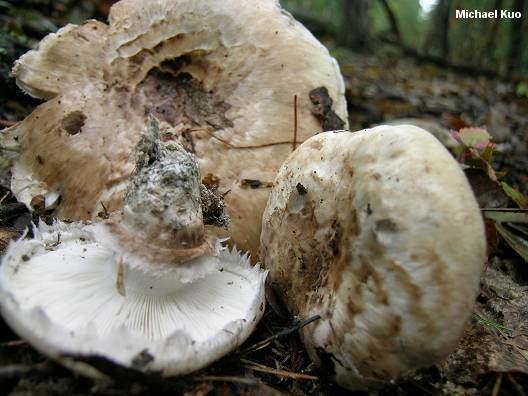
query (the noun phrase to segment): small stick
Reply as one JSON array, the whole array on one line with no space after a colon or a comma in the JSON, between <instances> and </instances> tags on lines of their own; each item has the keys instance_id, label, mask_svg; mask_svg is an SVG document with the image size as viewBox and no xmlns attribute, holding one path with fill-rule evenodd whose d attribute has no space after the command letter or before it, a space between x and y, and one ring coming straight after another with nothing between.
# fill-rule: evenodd
<instances>
[{"instance_id":1,"label":"small stick","mask_svg":"<svg viewBox=\"0 0 528 396\"><path fill-rule=\"evenodd\" d=\"M245 364L246 365L250 365L254 367L267 368L269 368L268 367L262 364L255 362L252 361L247 359L240 359L240 362Z\"/></svg>"},{"instance_id":2,"label":"small stick","mask_svg":"<svg viewBox=\"0 0 528 396\"><path fill-rule=\"evenodd\" d=\"M16 347L20 346L27 345L27 342L24 340L15 340L6 342L0 344L0 347Z\"/></svg>"},{"instance_id":3,"label":"small stick","mask_svg":"<svg viewBox=\"0 0 528 396\"><path fill-rule=\"evenodd\" d=\"M217 136L212 132L208 132L209 135L213 138L219 141L225 145L231 148L236 149L246 149L265 148L274 146L281 145L291 144L293 142L287 141L282 141L262 144L256 145L252 145L242 146L234 145L223 139Z\"/></svg>"},{"instance_id":4,"label":"small stick","mask_svg":"<svg viewBox=\"0 0 528 396\"><path fill-rule=\"evenodd\" d=\"M4 379L7 378L13 378L22 377L34 372L43 373L47 373L51 371L52 367L48 362L38 363L39 364L30 365L16 364L4 366L0 366L0 378Z\"/></svg>"},{"instance_id":5,"label":"small stick","mask_svg":"<svg viewBox=\"0 0 528 396\"><path fill-rule=\"evenodd\" d=\"M274 369L269 367L258 365L260 366L249 365L245 365L244 367L255 371L260 372L266 373L289 378L303 380L309 380L316 381L320 379L315 376L298 373L282 370Z\"/></svg>"},{"instance_id":6,"label":"small stick","mask_svg":"<svg viewBox=\"0 0 528 396\"><path fill-rule=\"evenodd\" d=\"M238 353L238 355L244 355L248 353L256 351L266 347L274 340L281 337L288 335L299 330L309 324L321 318L319 314L309 318L305 320L300 321L290 328L285 329L276 334L273 335L257 343L250 346L244 350Z\"/></svg>"},{"instance_id":7,"label":"small stick","mask_svg":"<svg viewBox=\"0 0 528 396\"><path fill-rule=\"evenodd\" d=\"M108 219L109 217L109 213L106 207L102 201L100 201L100 203L103 209L104 215L104 219Z\"/></svg>"},{"instance_id":8,"label":"small stick","mask_svg":"<svg viewBox=\"0 0 528 396\"><path fill-rule=\"evenodd\" d=\"M9 127L14 125L18 122L16 121L0 119L0 126L1 126Z\"/></svg>"},{"instance_id":9,"label":"small stick","mask_svg":"<svg viewBox=\"0 0 528 396\"><path fill-rule=\"evenodd\" d=\"M492 396L498 396L501 386L503 377L503 373L499 373L495 381L492 391Z\"/></svg>"},{"instance_id":10,"label":"small stick","mask_svg":"<svg viewBox=\"0 0 528 396\"><path fill-rule=\"evenodd\" d=\"M241 146L235 145L224 139L218 136L212 131L208 130L194 129L189 129L188 132L193 132L202 131L206 133L211 137L217 140L230 148L235 149L249 149L264 148L271 147L279 145L283 145L292 144L292 141L282 141L276 142L266 143L255 145L243 145Z\"/></svg>"},{"instance_id":11,"label":"small stick","mask_svg":"<svg viewBox=\"0 0 528 396\"><path fill-rule=\"evenodd\" d=\"M9 196L10 192L11 191L7 191L2 197L0 200L0 204L2 204L7 197Z\"/></svg>"}]
</instances>

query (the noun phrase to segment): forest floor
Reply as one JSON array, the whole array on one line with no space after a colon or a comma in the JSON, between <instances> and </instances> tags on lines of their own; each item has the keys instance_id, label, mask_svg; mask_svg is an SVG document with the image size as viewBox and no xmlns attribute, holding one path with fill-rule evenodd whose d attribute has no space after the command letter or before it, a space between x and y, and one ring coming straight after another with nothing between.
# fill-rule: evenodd
<instances>
[{"instance_id":1,"label":"forest floor","mask_svg":"<svg viewBox=\"0 0 528 396\"><path fill-rule=\"evenodd\" d=\"M526 194L528 185L528 96L518 84L472 76L463 76L426 64L419 64L394 52L367 56L336 50L346 82L351 131L383 123L411 123L428 129L449 147L454 148L450 131L473 126L483 127L491 134L496 145L493 166L495 170L507 172L502 180ZM312 367L296 331L297 323L278 317L269 306L256 331L238 350L207 368L188 377L169 379L143 375L115 367L107 369L111 379L102 383L78 376L47 359L18 337L0 320L0 395L167 395L182 394L199 396L206 395L332 395L365 394L360 392L348 392L338 387ZM457 394L528 395L528 264L496 233L493 222L488 221L489 259L484 268L477 305L458 348L445 360L381 391L380 395L452 395ZM482 208L516 208L514 202L480 170L471 170L467 173ZM16 91L10 80L0 99L0 128L23 119L38 102ZM20 233L31 218L22 210L0 220L0 243ZM7 163L1 157L2 176L0 180L0 205L16 204L16 199L9 194ZM11 61L1 58L0 68L8 68ZM526 229L517 227L520 233L526 233Z\"/></svg>"}]
</instances>

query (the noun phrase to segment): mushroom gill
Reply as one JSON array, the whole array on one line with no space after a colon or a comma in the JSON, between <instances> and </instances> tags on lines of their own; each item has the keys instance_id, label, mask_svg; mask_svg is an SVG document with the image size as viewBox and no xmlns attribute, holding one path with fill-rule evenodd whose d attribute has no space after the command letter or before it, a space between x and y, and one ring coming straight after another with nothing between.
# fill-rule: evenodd
<instances>
[{"instance_id":1,"label":"mushroom gill","mask_svg":"<svg viewBox=\"0 0 528 396\"><path fill-rule=\"evenodd\" d=\"M156 371L164 375L182 375L201 368L236 348L250 335L264 311L264 285L266 274L258 265L252 267L248 255L226 247L208 231L210 226L204 223L202 192L201 177L194 156L176 142L160 142L157 122L153 121L137 146L136 157L137 166L127 189L122 210L111 214L109 219L91 224L57 222L50 226L42 222L34 231L34 239L23 238L10 244L0 267L0 309L4 318L14 331L48 356L84 375L100 377L117 365L144 372ZM99 367L96 363L102 359L113 364Z\"/></svg>"}]
</instances>

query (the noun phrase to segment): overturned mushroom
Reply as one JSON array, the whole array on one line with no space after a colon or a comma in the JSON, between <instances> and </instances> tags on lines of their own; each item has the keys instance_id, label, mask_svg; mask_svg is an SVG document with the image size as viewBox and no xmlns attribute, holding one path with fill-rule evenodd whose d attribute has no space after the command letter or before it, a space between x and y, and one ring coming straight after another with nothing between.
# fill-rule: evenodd
<instances>
[{"instance_id":1,"label":"overturned mushroom","mask_svg":"<svg viewBox=\"0 0 528 396\"><path fill-rule=\"evenodd\" d=\"M453 350L469 317L478 289L481 267L485 260L485 235L478 207L469 185L457 163L434 137L420 128L405 125L378 127L358 132L323 133L306 141L285 161L278 174L264 215L261 242L261 258L269 272L269 283L293 314L307 317L318 314L323 319L302 329L303 339L313 361L334 373L338 383L350 389L375 387L433 363Z\"/></svg>"},{"instance_id":2,"label":"overturned mushroom","mask_svg":"<svg viewBox=\"0 0 528 396\"><path fill-rule=\"evenodd\" d=\"M82 374L97 377L105 374L101 360L145 372L159 372L163 375L181 375L203 367L235 348L248 337L263 313L265 271L250 265L248 255L224 248L203 223L200 193L200 175L194 158L175 142L159 143L155 128L140 142L137 158L138 167L126 195L123 211L104 222L88 225L58 222L50 227L42 223L31 240L19 240L8 247L0 271L0 308L5 319L18 334L29 341L39 350Z\"/></svg>"},{"instance_id":3,"label":"overturned mushroom","mask_svg":"<svg viewBox=\"0 0 528 396\"><path fill-rule=\"evenodd\" d=\"M217 179L219 193L225 194L226 209L232 220L227 233L238 246L255 254L258 247L262 213L275 175L282 162L295 146L294 135L301 142L322 129L320 120L313 114L309 93L317 87L326 87L334 109L326 109L336 118L346 120L344 85L337 64L320 43L273 0L250 1L170 0L122 0L111 8L108 25L95 21L88 21L80 26L69 25L46 37L35 51L30 51L16 62L13 73L19 86L33 96L48 100L21 123L4 132L3 144L20 145L21 154L14 167L12 189L18 199L29 204L34 196L60 195L61 199L56 215L64 219L94 219L104 206L110 213L121 208L129 178L135 166L131 155L149 115L157 116L167 130L163 140L177 140L197 156L202 176ZM243 180L261 181L258 189L244 189Z\"/></svg>"}]
</instances>

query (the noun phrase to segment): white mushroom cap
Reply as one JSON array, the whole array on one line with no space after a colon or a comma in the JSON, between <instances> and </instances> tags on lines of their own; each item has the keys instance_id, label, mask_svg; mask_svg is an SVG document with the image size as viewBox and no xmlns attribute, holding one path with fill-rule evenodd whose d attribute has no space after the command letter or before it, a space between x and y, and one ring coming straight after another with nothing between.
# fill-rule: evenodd
<instances>
[{"instance_id":1,"label":"white mushroom cap","mask_svg":"<svg viewBox=\"0 0 528 396\"><path fill-rule=\"evenodd\" d=\"M12 189L18 199L28 205L35 195L60 194L62 199L56 214L63 219L94 219L101 210L101 201L110 213L121 209L123 195L135 166L132 154L149 115L153 114L161 120L166 133L165 139L175 139L186 144L197 155L202 175L217 181L231 219L230 229L224 234L245 251L249 250L255 255L259 242L261 219L270 188L246 189L244 179L257 180L264 186L271 184L281 163L292 150L295 125L297 119L297 140L301 142L321 129L321 123L311 112L310 91L324 85L334 102L334 110L341 119L347 120L343 81L336 62L322 45L273 0L246 1L238 0L123 0L112 6L109 25L95 21L88 21L80 26L69 25L43 39L37 50L28 52L16 62L13 72L18 85L31 95L48 100L17 126L8 130L3 140L11 142L17 135L23 151L13 170ZM293 103L297 96L297 117Z\"/></svg>"},{"instance_id":2,"label":"white mushroom cap","mask_svg":"<svg viewBox=\"0 0 528 396\"><path fill-rule=\"evenodd\" d=\"M478 290L481 268L485 260L486 245L483 223L475 198L461 169L445 148L430 133L413 126L382 126L358 132L322 133L307 140L285 161L278 174L264 215L260 258L269 272L269 282L294 314L306 317L319 314L323 319L304 328L302 334L311 358L318 363L334 369L337 383L352 390L377 386L435 362L453 350L470 315Z\"/></svg>"},{"instance_id":3,"label":"white mushroom cap","mask_svg":"<svg viewBox=\"0 0 528 396\"><path fill-rule=\"evenodd\" d=\"M265 272L250 265L248 256L233 250L229 251L217 243L214 254L206 259L215 261L211 271L190 281L179 276L179 272L146 272L123 264L123 257L97 239L96 226L56 222L53 226L42 225L35 232L35 239L18 241L9 245L0 270L0 308L5 319L18 334L29 341L39 350L82 374L96 377L104 375L89 363L91 357L99 357L120 365L143 371L158 371L164 375L181 375L203 367L237 347L248 337L263 313ZM192 266L192 261L184 265Z\"/></svg>"}]
</instances>

